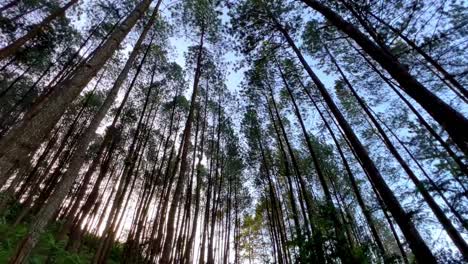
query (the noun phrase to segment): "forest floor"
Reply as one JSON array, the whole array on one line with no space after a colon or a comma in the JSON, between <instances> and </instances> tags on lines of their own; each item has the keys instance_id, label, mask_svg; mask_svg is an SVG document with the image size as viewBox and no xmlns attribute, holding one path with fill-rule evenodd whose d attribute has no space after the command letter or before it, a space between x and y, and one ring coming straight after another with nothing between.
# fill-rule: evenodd
<instances>
[{"instance_id":1,"label":"forest floor","mask_svg":"<svg viewBox=\"0 0 468 264\"><path fill-rule=\"evenodd\" d=\"M65 249L68 240L57 241L56 236L61 225L59 222L55 222L43 233L37 246L29 259L29 263L33 264L46 263L52 264L57 263L78 264L91 263L95 251L99 241L99 237L89 235L85 235L83 242L78 253L71 253ZM0 263L7 263L9 258L14 252L16 246L25 235L28 229L27 223L29 219L18 225L14 226L13 224L16 214L20 212L21 206L17 205L8 212L5 217L0 218ZM108 260L109 264L119 263L122 252L123 245L115 242Z\"/></svg>"}]
</instances>

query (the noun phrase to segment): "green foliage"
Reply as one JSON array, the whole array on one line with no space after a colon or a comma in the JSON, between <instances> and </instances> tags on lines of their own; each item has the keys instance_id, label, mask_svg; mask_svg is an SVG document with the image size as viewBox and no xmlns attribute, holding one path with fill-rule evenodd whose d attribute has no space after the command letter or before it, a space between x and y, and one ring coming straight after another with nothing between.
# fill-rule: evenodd
<instances>
[{"instance_id":1,"label":"green foliage","mask_svg":"<svg viewBox=\"0 0 468 264\"><path fill-rule=\"evenodd\" d=\"M321 39L321 33L318 28L320 23L316 20L311 20L306 23L304 31L302 37L304 41L304 45L307 52L311 54L313 54L322 49L321 44L320 37Z\"/></svg>"},{"instance_id":2,"label":"green foliage","mask_svg":"<svg viewBox=\"0 0 468 264\"><path fill-rule=\"evenodd\" d=\"M184 96L178 96L173 99L173 100L166 103L163 106L164 111L168 111L168 112L172 111L172 110L174 106L178 109L185 112L186 111L188 111L189 107L189 103L186 97Z\"/></svg>"},{"instance_id":3,"label":"green foliage","mask_svg":"<svg viewBox=\"0 0 468 264\"><path fill-rule=\"evenodd\" d=\"M100 238L87 234L84 237L82 247L78 253L73 253L66 250L67 240L58 241L55 237L59 231L60 223L56 222L50 226L40 237L38 245L33 251L28 263L33 264L46 263L55 263L85 264L91 262L94 253L97 248ZM10 206L6 214L8 217L3 216L0 220L0 263L7 263L9 258L14 252L18 244L27 233L28 229L27 224L23 223L15 226L12 225L10 219L14 219L17 214L23 207L16 203ZM108 263L119 263L122 254L123 246L119 243L115 243L112 248L109 256Z\"/></svg>"},{"instance_id":4,"label":"green foliage","mask_svg":"<svg viewBox=\"0 0 468 264\"><path fill-rule=\"evenodd\" d=\"M0 223L0 237L3 237L0 241L0 263L7 263L9 257L14 251L16 243L26 234L27 230L26 226L21 225L13 228L9 225L5 223Z\"/></svg>"},{"instance_id":5,"label":"green foliage","mask_svg":"<svg viewBox=\"0 0 468 264\"><path fill-rule=\"evenodd\" d=\"M187 0L182 2L173 10L178 10L173 14L177 21L183 25L188 33L190 29L191 32L195 31L200 34L202 31L208 37L209 41L214 42L218 41L220 36L219 35L221 27L221 22L219 18L222 12L218 8L218 1L208 0Z\"/></svg>"},{"instance_id":6,"label":"green foliage","mask_svg":"<svg viewBox=\"0 0 468 264\"><path fill-rule=\"evenodd\" d=\"M256 259L261 261L262 259L264 264L270 258L266 254L265 250L268 246L268 242L264 240L263 231L265 224L263 216L264 203L258 203L255 209L255 212L251 215L245 215L242 224L240 236L241 257L245 260L251 261Z\"/></svg>"}]
</instances>

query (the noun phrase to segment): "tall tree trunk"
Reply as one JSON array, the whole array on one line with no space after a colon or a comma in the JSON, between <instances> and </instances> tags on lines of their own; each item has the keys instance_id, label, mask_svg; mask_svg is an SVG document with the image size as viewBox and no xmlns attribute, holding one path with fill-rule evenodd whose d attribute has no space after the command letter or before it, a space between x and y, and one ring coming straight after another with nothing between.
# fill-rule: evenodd
<instances>
[{"instance_id":1,"label":"tall tree trunk","mask_svg":"<svg viewBox=\"0 0 468 264\"><path fill-rule=\"evenodd\" d=\"M387 77L383 75L380 71L360 50L353 46L352 46L355 51L367 62L374 72L376 72L385 82L398 96L406 105L413 113L417 118L420 124L427 129L430 134L435 138L449 155L456 163L464 174L468 174L468 170L467 165L463 163L463 162L457 154L453 151L449 145L431 126L413 105L410 101L404 97L404 96ZM460 183L460 184L463 189L463 184L459 181L458 177L454 176Z\"/></svg>"},{"instance_id":2,"label":"tall tree trunk","mask_svg":"<svg viewBox=\"0 0 468 264\"><path fill-rule=\"evenodd\" d=\"M133 175L136 167L137 171L140 165L141 150L147 142L142 134L142 131L144 127L144 117L146 112L152 89L148 89L145 98L143 108L140 114L135 132L126 157L124 162L125 166L122 173L118 191L112 207L112 211L115 211L114 217L108 219L106 226L106 231L105 239L101 240L98 250L93 259L93 263L99 263L104 260L105 260L116 234L117 227L119 227L127 206L137 178ZM146 55L151 45L149 45L145 53L134 77L135 80L145 60ZM125 197L128 189L129 191L128 197L126 200ZM122 207L121 205L125 198L125 205ZM132 82L131 87L135 84ZM128 95L129 91L125 94ZM118 216L121 214L120 219ZM125 103L125 99L122 103Z\"/></svg>"},{"instance_id":3,"label":"tall tree trunk","mask_svg":"<svg viewBox=\"0 0 468 264\"><path fill-rule=\"evenodd\" d=\"M274 186L274 185L270 171L270 168L268 160L267 153L269 153L268 146L266 146L262 139L260 135L260 130L257 123L255 124L258 146L260 151L261 157L261 165L264 169L266 177L267 177L268 183L270 190L270 198L276 201L274 209L276 220L280 229L280 239L282 246L283 251L286 253L285 263L291 262L288 249L285 244L287 239L284 230L285 229L283 220L284 218L281 208L281 200L279 199L277 194L278 192ZM317 254L320 254L321 250L321 245L320 241L315 241L318 245L317 247L319 250ZM320 259L325 254L321 254L318 259ZM290 192L287 193L290 194Z\"/></svg>"},{"instance_id":4,"label":"tall tree trunk","mask_svg":"<svg viewBox=\"0 0 468 264\"><path fill-rule=\"evenodd\" d=\"M157 212L153 225L150 238L151 237L152 239L149 245L149 261L155 261L156 256L160 249L160 240L162 240L162 231L164 224L164 220L160 220L164 217L166 206L164 196L165 190L168 183L167 177L171 162L173 157L175 144L171 147L170 153L168 158L166 158L168 150L170 146L170 139L173 135L177 135L179 130L179 119L178 117L176 123L176 128L175 133L173 131L177 105L176 101L179 95L180 89L176 89L171 112L169 120L170 120L168 134L164 143L162 154L162 160L160 164L156 174L161 177L163 181L159 202L156 210ZM166 172L162 174L164 163L168 163L167 164Z\"/></svg>"},{"instance_id":5,"label":"tall tree trunk","mask_svg":"<svg viewBox=\"0 0 468 264\"><path fill-rule=\"evenodd\" d=\"M370 12L368 12L371 16L388 28L399 37L402 39L412 48L418 53L438 71L442 74L445 79L449 81L451 85L452 85L464 96L465 100L468 98L468 91L456 80L452 74L448 73L446 69L438 62L431 56L427 53L419 46L415 42L410 39L399 30L389 24L379 17Z\"/></svg>"},{"instance_id":6,"label":"tall tree trunk","mask_svg":"<svg viewBox=\"0 0 468 264\"><path fill-rule=\"evenodd\" d=\"M6 10L19 4L20 2L20 0L11 0L10 2L6 4L1 7L0 8L0 13Z\"/></svg>"},{"instance_id":7,"label":"tall tree trunk","mask_svg":"<svg viewBox=\"0 0 468 264\"><path fill-rule=\"evenodd\" d=\"M188 164L187 158L189 147L194 113L195 109L201 74L201 66L203 54L203 48L205 33L204 27L202 27L197 58L197 63L194 77L193 90L191 98L191 102L188 116L183 134L182 153L180 163L179 176L177 180L175 189L168 215L168 218L166 234L166 239L164 243L162 254L160 261L163 264L170 263L170 258L174 236L175 215L181 192ZM173 172L177 174L177 167Z\"/></svg>"},{"instance_id":8,"label":"tall tree trunk","mask_svg":"<svg viewBox=\"0 0 468 264\"><path fill-rule=\"evenodd\" d=\"M23 79L26 74L31 70L32 66L33 65L29 65L25 70L12 81L11 81L7 87L0 92L0 100L13 88L14 88L16 83L17 83L22 79Z\"/></svg>"},{"instance_id":9,"label":"tall tree trunk","mask_svg":"<svg viewBox=\"0 0 468 264\"><path fill-rule=\"evenodd\" d=\"M438 186L427 172L422 165L418 160L412 153L405 144L385 122L378 117L376 112L369 108L370 111L380 123L382 123L385 128L390 132L397 141L405 150L410 157L420 170L425 177L427 181L431 184L431 188L435 190L449 208L453 215L457 218L460 223L465 229L465 231L468 231L468 221L464 219L464 218L452 204L447 198L442 189ZM465 189L463 191L467 192Z\"/></svg>"},{"instance_id":10,"label":"tall tree trunk","mask_svg":"<svg viewBox=\"0 0 468 264\"><path fill-rule=\"evenodd\" d=\"M437 263L436 259L414 225L411 220L411 216L406 213L392 191L387 184L357 136L336 105L322 82L312 70L288 33L279 23L276 28L281 32L307 72L317 87L324 100L332 112L348 138L369 175L393 216L399 225L418 261L426 263Z\"/></svg>"},{"instance_id":11,"label":"tall tree trunk","mask_svg":"<svg viewBox=\"0 0 468 264\"><path fill-rule=\"evenodd\" d=\"M339 129L340 127L328 111L326 111L332 121L338 129L339 131L355 158L363 169L366 176L369 181L373 191L376 197L376 199L389 225L391 231L394 237L401 254L404 264L408 264L409 262L406 252L395 229L392 221L390 216L387 211L387 208L384 203L381 197L371 179L368 173L365 169L355 150L353 148L350 142L347 137L343 131ZM317 110L319 108L316 106Z\"/></svg>"},{"instance_id":12,"label":"tall tree trunk","mask_svg":"<svg viewBox=\"0 0 468 264\"><path fill-rule=\"evenodd\" d=\"M39 23L35 25L23 36L17 39L12 43L0 49L0 61L10 56L15 55L24 44L39 34L41 30L54 20L65 13L67 9L79 1L77 0L72 0L65 5L52 13Z\"/></svg>"},{"instance_id":13,"label":"tall tree trunk","mask_svg":"<svg viewBox=\"0 0 468 264\"><path fill-rule=\"evenodd\" d=\"M204 114L201 134L200 149L200 154L197 165L196 170L196 180L195 199L195 203L194 214L192 222L192 229L189 235L188 241L186 245L185 250L184 257L182 263L195 263L192 260L192 255L193 245L195 238L197 227L198 217L200 209L201 187L202 187L201 164L204 152L205 134L207 123L208 96L208 89L206 89L205 93Z\"/></svg>"},{"instance_id":14,"label":"tall tree trunk","mask_svg":"<svg viewBox=\"0 0 468 264\"><path fill-rule=\"evenodd\" d=\"M288 188L289 188L288 193L291 205L292 212L292 216L294 223L297 238L302 238L302 230L299 219L299 210L297 209L297 205L296 198L294 194L294 190L292 180L293 175L292 174L286 152L284 148L282 139L281 139L279 130L277 127L275 119L274 119L270 104L267 103L268 112L272 123L276 133L277 144L281 152L281 159L285 169L285 176L287 180Z\"/></svg>"},{"instance_id":15,"label":"tall tree trunk","mask_svg":"<svg viewBox=\"0 0 468 264\"><path fill-rule=\"evenodd\" d=\"M468 154L468 134L466 130L468 126L468 120L460 113L455 110L449 105L432 93L423 85L412 76L398 60L396 57L392 56L390 52L376 45L370 40L358 29L342 18L335 12L320 2L315 0L301 0L309 7L321 13L327 20L354 40L375 60L400 84L402 89L423 107L448 133L460 149Z\"/></svg>"},{"instance_id":16,"label":"tall tree trunk","mask_svg":"<svg viewBox=\"0 0 468 264\"><path fill-rule=\"evenodd\" d=\"M76 74L59 83L53 88L53 92L25 115L25 117L18 126L13 129L0 140L0 183L8 176L7 172L16 164L25 163L29 159L29 155L36 151L42 141L53 128L64 112L70 104L79 94L88 83L97 73L113 54L123 40L136 23L143 15L149 6L152 0L142 0L129 15L94 54L92 58L85 63L82 64L75 70Z\"/></svg>"},{"instance_id":17,"label":"tall tree trunk","mask_svg":"<svg viewBox=\"0 0 468 264\"><path fill-rule=\"evenodd\" d=\"M65 185L65 181L61 184L61 188L66 189L70 187L73 182L77 177L85 159L89 145L96 137L96 131L102 121L117 97L119 91L123 83L126 79L135 59L140 51L141 46L157 16L159 5L162 0L159 0L157 5L153 11L149 20L145 26L130 55L124 67L117 78L103 103L100 107L98 111L91 120L90 123L83 134L78 144L78 148L71 159L70 164L64 176L64 179L72 178L74 180L70 180L70 184ZM133 81L134 82L143 65L152 42L153 38L152 37L139 65ZM131 84L129 91L135 85Z\"/></svg>"},{"instance_id":18,"label":"tall tree trunk","mask_svg":"<svg viewBox=\"0 0 468 264\"><path fill-rule=\"evenodd\" d=\"M468 245L460 234L431 195L424 185L418 178L395 147L383 129L368 108L364 101L358 94L345 75L341 68L336 61L335 57L331 53L325 45L326 51L345 83L351 91L361 107L365 112L382 137L385 144L392 154L397 160L423 197L436 217L439 221L453 242L457 247L462 255L468 260Z\"/></svg>"},{"instance_id":19,"label":"tall tree trunk","mask_svg":"<svg viewBox=\"0 0 468 264\"><path fill-rule=\"evenodd\" d=\"M341 0L340 2L344 4L358 20L359 22L364 28L371 36L378 45L391 56L394 56L389 53L389 48L386 44L381 35L377 31L373 25L366 16L364 16L362 11L358 12L357 8L352 4L348 3L347 1ZM443 78L433 69L425 63L422 64L427 68L436 76L451 90L458 96L466 103L468 99L463 94L463 89L466 94L468 92L452 77L453 83L458 83L458 87L454 87ZM421 49L418 46L419 52L416 48L416 51L422 55L429 63L436 67L436 69L443 74L444 71L447 74L446 77L450 75L436 62ZM411 41L413 44L408 43L408 38L405 39L405 37L401 32L405 29L398 30L390 28L390 30L395 32L399 36L410 45L410 47L414 48L414 42ZM381 23L384 21L376 19ZM406 27L410 21L409 19ZM458 88L461 87L461 90ZM372 13L368 12L372 15ZM437 66L433 65L436 64ZM442 71L439 70L442 69Z\"/></svg>"},{"instance_id":20,"label":"tall tree trunk","mask_svg":"<svg viewBox=\"0 0 468 264\"><path fill-rule=\"evenodd\" d=\"M213 194L213 205L210 211L211 215L211 227L210 234L208 242L208 257L207 264L214 264L215 260L214 255L215 255L213 242L215 235L215 228L217 217L217 213L219 201L220 194L222 185L223 177L220 166L220 163L222 159L220 152L221 144L220 146L221 136L221 97L222 91L218 89L218 103L217 120L217 124L216 131L217 129L216 142L216 148L215 157L216 161L215 166L215 174L214 178L215 188L216 188ZM215 182L219 179L219 183Z\"/></svg>"},{"instance_id":21,"label":"tall tree trunk","mask_svg":"<svg viewBox=\"0 0 468 264\"><path fill-rule=\"evenodd\" d=\"M75 76L61 83L57 86L64 86L67 88L56 87L58 90L58 94L45 99L40 112L30 118L18 128L26 129L34 133L21 133L21 130L15 130L10 132L0 143L0 149L7 147L9 152L3 154L3 158L8 157L10 163L20 153L25 155L22 159L27 158L28 154L36 149L45 135L51 130L66 108L68 103L74 99L94 75L110 57L114 51L136 22L139 20L150 4L151 0L145 0L140 2L119 28L101 48L89 62L79 67ZM10 264L23 263L29 255L31 251L35 246L39 238L45 227L59 207L69 188L62 188L53 194L54 198L50 200L46 206L40 211L35 221L30 225L29 232L20 244L14 256L10 260ZM72 186L74 179L73 177L65 177L61 184L65 187ZM16 138L15 143L4 140L13 140L11 137L20 132L22 139ZM8 165L0 162L1 169L3 172ZM21 146L15 145L22 141ZM5 177L5 175L0 175L0 177Z\"/></svg>"},{"instance_id":22,"label":"tall tree trunk","mask_svg":"<svg viewBox=\"0 0 468 264\"><path fill-rule=\"evenodd\" d=\"M39 177L39 169L43 164L46 160L48 156L52 151L52 149L57 142L60 130L65 123L62 123L55 131L44 148L43 152L41 154L38 158L34 167L27 171L22 175L20 174L13 180L8 189L3 192L0 198L0 215L3 213L7 206L11 201L16 200L20 201L21 197L25 194L28 188L34 186L37 178ZM14 188L10 189L16 179L21 179L18 183ZM18 191L15 191L16 187L20 187ZM79 116L74 117L77 119Z\"/></svg>"},{"instance_id":23,"label":"tall tree trunk","mask_svg":"<svg viewBox=\"0 0 468 264\"><path fill-rule=\"evenodd\" d=\"M75 253L80 243L83 232L81 226L85 220L86 216L90 215L94 206L98 199L99 193L99 189L103 180L109 169L112 161L113 155L119 141L119 135L116 135L116 131L111 131L107 130L105 135L99 151L95 159L97 163L104 156L100 169L99 175L98 175L93 187L85 202L81 207L77 215L73 220L73 226L69 235L69 239L67 244L66 249ZM108 182L110 182L113 174L115 170L115 165L110 174ZM105 157L104 155L104 151L106 151ZM92 163L91 168L94 166Z\"/></svg>"},{"instance_id":24,"label":"tall tree trunk","mask_svg":"<svg viewBox=\"0 0 468 264\"><path fill-rule=\"evenodd\" d=\"M304 90L316 109L329 132L338 151L344 166L349 178L352 188L354 192L359 205L365 217L378 248L385 260L386 254L385 248L378 232L372 216L370 211L365 203L358 184L354 175L347 160L339 143L331 127L320 109L313 98L309 91L303 86L303 90ZM303 85L300 79L299 82Z\"/></svg>"},{"instance_id":25,"label":"tall tree trunk","mask_svg":"<svg viewBox=\"0 0 468 264\"><path fill-rule=\"evenodd\" d=\"M349 261L354 262L353 257L350 251L353 245L346 246L345 235L343 224L339 220L338 213L333 202L332 196L325 178L325 176L315 149L313 148L311 139L307 131L298 106L297 104L285 75L277 61L277 66L282 80L293 105L294 112L299 122L303 134L306 140L306 144L313 161L314 167L317 173L318 178L325 195L328 208L326 214L333 220L339 253L343 263L347 263ZM282 128L285 139L287 135L280 120L280 125ZM272 91L270 87L271 96L273 97ZM274 105L277 113L275 102Z\"/></svg>"},{"instance_id":26,"label":"tall tree trunk","mask_svg":"<svg viewBox=\"0 0 468 264\"><path fill-rule=\"evenodd\" d=\"M215 147L215 129L213 125L211 135L211 142L209 151L206 153L210 153L209 162L209 169L207 183L207 189L205 193L206 199L205 203L204 218L202 226L201 235L199 261L198 259L199 264L205 264L205 258L206 242L208 235L208 228L210 220L210 211L209 209L211 205L212 193L214 192L214 188L213 184L214 180L212 176L214 159L214 155L213 155ZM212 123L214 124L214 114Z\"/></svg>"}]
</instances>

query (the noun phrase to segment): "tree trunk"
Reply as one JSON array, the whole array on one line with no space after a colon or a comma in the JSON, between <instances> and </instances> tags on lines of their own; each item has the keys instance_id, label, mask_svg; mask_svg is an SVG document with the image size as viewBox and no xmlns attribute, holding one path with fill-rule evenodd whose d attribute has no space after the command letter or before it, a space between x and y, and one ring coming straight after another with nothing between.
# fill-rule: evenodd
<instances>
[{"instance_id":1,"label":"tree trunk","mask_svg":"<svg viewBox=\"0 0 468 264\"><path fill-rule=\"evenodd\" d=\"M96 136L95 132L116 99L121 86L126 79L135 59L139 53L143 42L145 38L156 18L158 11L158 7L162 0L159 0L149 20L145 26L130 55L123 69L120 73L109 92L105 100L90 122L90 123L82 136L78 145L79 147L71 159L70 164L63 178L71 177L75 180L85 160L85 158L89 144L94 140ZM153 38L151 38L149 45L145 52L134 79L135 80L140 71L152 42ZM129 92L134 85L130 85ZM66 188L69 186L63 186L62 184L61 188Z\"/></svg>"},{"instance_id":2,"label":"tree trunk","mask_svg":"<svg viewBox=\"0 0 468 264\"><path fill-rule=\"evenodd\" d=\"M4 5L5 6L0 7L0 13L10 8L15 6L20 3L20 0L11 0L9 3Z\"/></svg>"},{"instance_id":3,"label":"tree trunk","mask_svg":"<svg viewBox=\"0 0 468 264\"><path fill-rule=\"evenodd\" d=\"M369 14L373 17L379 22L388 28L402 39L428 62L438 71L442 74L444 78L450 82L464 97L465 101L468 97L468 91L455 79L453 75L447 72L443 66L432 57L428 54L419 46L415 42L410 39L399 30L389 24L377 16L369 12Z\"/></svg>"},{"instance_id":4,"label":"tree trunk","mask_svg":"<svg viewBox=\"0 0 468 264\"><path fill-rule=\"evenodd\" d=\"M185 178L185 174L187 169L187 160L188 150L190 142L193 119L199 86L199 82L201 73L201 68L204 38L205 34L204 28L202 28L199 45L199 49L197 57L197 64L195 72L190 108L183 134L182 153L180 163L179 175L169 211L166 234L166 240L165 240L160 263L165 264L170 262L170 257L172 249L172 244L174 237L174 233L175 215L182 189L183 182ZM174 171L174 174L177 173L177 167Z\"/></svg>"},{"instance_id":5,"label":"tree trunk","mask_svg":"<svg viewBox=\"0 0 468 264\"><path fill-rule=\"evenodd\" d=\"M356 152L349 141L344 132L339 129L339 131L352 153L363 169L366 176L369 181L380 207L382 210L397 244L405 264L409 264L409 261L403 245L400 240L392 221L390 216L388 215L387 208L384 203L381 197L371 179L369 175L365 169L362 162L360 161ZM331 115L327 110L327 113L330 117L335 126L339 128L339 126L336 122L331 116Z\"/></svg>"},{"instance_id":6,"label":"tree trunk","mask_svg":"<svg viewBox=\"0 0 468 264\"><path fill-rule=\"evenodd\" d=\"M375 60L400 84L402 89L422 106L448 133L460 149L468 154L468 134L466 130L468 126L468 120L462 114L458 112L431 92L411 75L399 61L387 51L376 45L370 40L358 29L348 22L342 19L339 15L329 8L316 0L300 0L311 8L319 12L329 20L332 24L352 38Z\"/></svg>"},{"instance_id":7,"label":"tree trunk","mask_svg":"<svg viewBox=\"0 0 468 264\"><path fill-rule=\"evenodd\" d=\"M196 179L195 202L195 207L194 214L192 222L192 229L189 235L188 241L186 245L184 256L182 263L195 263L192 259L192 249L195 238L197 227L198 217L200 209L201 188L202 183L201 174L201 162L203 157L204 151L205 135L205 131L207 124L208 95L208 89L204 92L206 93L205 98L204 113L202 129L201 133L200 150L199 158L196 169Z\"/></svg>"},{"instance_id":8,"label":"tree trunk","mask_svg":"<svg viewBox=\"0 0 468 264\"><path fill-rule=\"evenodd\" d=\"M352 46L355 51L367 62L374 72L376 72L385 82L399 97L413 113L417 118L420 124L425 127L428 131L440 144L455 162L456 162L460 169L464 174L468 174L468 168L452 149L450 147L448 144L431 126L419 112L404 96L387 77L385 77L375 65L359 50L356 47ZM459 181L458 177L455 176L460 183L460 184L463 189L463 184Z\"/></svg>"},{"instance_id":9,"label":"tree trunk","mask_svg":"<svg viewBox=\"0 0 468 264\"><path fill-rule=\"evenodd\" d=\"M15 55L24 44L39 34L41 30L54 20L65 13L67 9L79 1L77 0L72 0L56 11L52 13L39 23L33 26L31 30L23 36L17 39L12 43L0 49L0 61L10 56Z\"/></svg>"},{"instance_id":10,"label":"tree trunk","mask_svg":"<svg viewBox=\"0 0 468 264\"><path fill-rule=\"evenodd\" d=\"M468 260L468 245L460 234L431 195L424 185L418 178L395 147L383 129L368 108L363 99L359 96L354 88L349 81L331 53L325 45L325 49L331 60L339 72L345 83L351 91L361 107L365 112L382 137L384 142L390 151L403 168L406 173L415 185L417 190L419 191L431 209L434 214L441 224L453 242L457 247L462 255Z\"/></svg>"},{"instance_id":11,"label":"tree trunk","mask_svg":"<svg viewBox=\"0 0 468 264\"><path fill-rule=\"evenodd\" d=\"M8 157L9 162L18 158L18 154L26 155L22 159L27 158L29 153L37 149L42 139L52 128L68 105L79 93L87 83L109 58L123 39L147 9L152 0L145 0L140 2L119 28L101 48L87 64L80 66L77 70L78 74L58 85L67 87L62 89L57 89L59 94L55 96L45 99L41 111L22 124L18 129L24 129L35 132L32 135L28 133L24 134L19 130L11 131L0 143L0 149L8 148L8 153L3 152L3 158ZM60 188L51 196L55 197L49 201L39 213L35 221L30 225L29 232L20 244L15 254L10 260L10 264L17 263L23 263L37 243L40 235L43 231L45 227L59 207L69 188ZM74 178L65 176L61 183L65 187L72 186ZM22 139L15 140L15 142L9 142L16 133L21 133ZM3 172L8 165L2 162L1 166ZM22 141L21 146L16 145ZM0 177L5 177L5 175L1 175Z\"/></svg>"},{"instance_id":12,"label":"tree trunk","mask_svg":"<svg viewBox=\"0 0 468 264\"><path fill-rule=\"evenodd\" d=\"M385 248L377 230L377 229L370 211L365 203L358 184L340 145L335 135L328 122L325 118L322 112L319 108L309 91L304 87L303 88L304 90L316 109L329 132L338 151L344 166L349 178L352 188L354 192L359 205L365 217L378 248L385 260L386 254Z\"/></svg>"},{"instance_id":13,"label":"tree trunk","mask_svg":"<svg viewBox=\"0 0 468 264\"><path fill-rule=\"evenodd\" d=\"M299 122L303 134L306 140L307 147L312 158L315 170L316 170L319 181L324 192L328 208L327 215L333 220L339 253L343 263L347 263L349 261L354 262L353 257L350 251L352 245L347 246L343 224L339 220L338 213L336 209L327 183L317 154L313 147L309 134L307 131L298 106L286 78L279 64L277 66L279 70L282 80L290 98L293 106L294 112ZM288 138L281 121L280 120L280 125L284 134L284 138ZM291 146L289 147L292 156ZM290 145L286 139L288 146ZM275 110L277 112L274 102ZM305 198L307 200L312 198ZM273 94L271 94L272 98Z\"/></svg>"},{"instance_id":14,"label":"tree trunk","mask_svg":"<svg viewBox=\"0 0 468 264\"><path fill-rule=\"evenodd\" d=\"M31 153L35 152L43 140L53 128L64 112L70 104L79 94L88 83L97 73L113 54L128 33L142 16L150 4L151 0L142 0L131 13L111 35L99 49L94 54L92 58L85 63L81 65L75 70L76 74L61 82L55 86L51 94L25 115L25 117L18 126L13 129L0 140L0 182L6 177L8 177L7 173L15 164L19 164L27 162Z\"/></svg>"},{"instance_id":15,"label":"tree trunk","mask_svg":"<svg viewBox=\"0 0 468 264\"><path fill-rule=\"evenodd\" d=\"M332 112L345 133L356 152L364 167L386 204L392 214L399 225L403 233L407 239L418 261L425 263L437 263L436 259L425 242L412 222L410 216L404 210L392 191L387 184L357 136L336 105L322 82L312 70L288 33L281 25L277 24L278 29L286 39L288 43L295 53L303 66L317 87L326 103Z\"/></svg>"}]
</instances>

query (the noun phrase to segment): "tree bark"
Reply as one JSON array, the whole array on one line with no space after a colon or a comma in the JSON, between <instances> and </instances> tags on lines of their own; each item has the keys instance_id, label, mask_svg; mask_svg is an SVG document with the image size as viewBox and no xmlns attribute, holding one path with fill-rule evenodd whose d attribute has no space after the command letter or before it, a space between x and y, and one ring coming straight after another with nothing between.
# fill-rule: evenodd
<instances>
[{"instance_id":1,"label":"tree bark","mask_svg":"<svg viewBox=\"0 0 468 264\"><path fill-rule=\"evenodd\" d=\"M408 99L406 99L390 80L380 72L374 64L359 50L356 47L352 46L355 51L367 62L374 72L378 74L385 82L398 96L406 105L413 113L417 118L420 124L425 127L428 131L440 144L450 156L457 164L463 173L468 174L468 168L452 149L450 147L448 144L431 126L419 112L412 104ZM456 180L460 183L461 187L464 188L463 184L459 180L455 175Z\"/></svg>"},{"instance_id":2,"label":"tree bark","mask_svg":"<svg viewBox=\"0 0 468 264\"><path fill-rule=\"evenodd\" d=\"M410 39L399 30L389 24L377 16L369 12L369 14L382 24L387 27L399 37L402 39L428 62L438 71L442 74L444 78L450 82L464 97L465 100L468 99L468 91L455 79L453 75L447 72L444 67L431 56L427 53L419 46L415 42Z\"/></svg>"},{"instance_id":3,"label":"tree bark","mask_svg":"<svg viewBox=\"0 0 468 264\"><path fill-rule=\"evenodd\" d=\"M72 0L56 11L52 13L39 23L33 26L31 30L23 36L17 39L12 43L0 49L0 61L8 57L16 54L22 46L40 33L42 29L54 20L65 13L67 9L79 1L77 0Z\"/></svg>"},{"instance_id":4,"label":"tree bark","mask_svg":"<svg viewBox=\"0 0 468 264\"><path fill-rule=\"evenodd\" d=\"M349 178L352 188L354 192L359 205L365 217L378 248L384 259L386 255L386 251L377 229L370 211L365 203L358 184L354 175L347 160L339 143L331 127L316 103L309 91L303 86L303 90L304 90L316 109L329 132L338 151L344 166Z\"/></svg>"},{"instance_id":5,"label":"tree bark","mask_svg":"<svg viewBox=\"0 0 468 264\"><path fill-rule=\"evenodd\" d=\"M58 87L56 96L45 99L41 111L24 122L18 129L25 129L29 131L34 131L33 136L28 133L21 133L21 130L16 129L3 138L0 144L0 149L7 148L9 152L2 151L2 158L8 157L9 162L16 159L23 160L28 157L29 153L37 149L43 137L51 130L66 108L68 104L77 96L87 83L96 73L110 57L123 39L148 8L151 0L144 0L138 4L132 12L121 25L112 35L88 63L80 66L77 70L77 74L71 78L66 80L58 85L66 87ZM39 213L35 221L30 225L28 233L17 249L16 252L9 262L11 264L19 264L25 261L37 243L40 235L59 207L69 188L62 188L52 195L55 197L49 201ZM64 177L61 183L64 187L72 186L74 179L73 177ZM0 165L3 172L8 165L3 162ZM13 138L17 133L21 135L21 139L17 138L13 142ZM25 157L18 157L18 154L25 155Z\"/></svg>"},{"instance_id":6,"label":"tree bark","mask_svg":"<svg viewBox=\"0 0 468 264\"><path fill-rule=\"evenodd\" d=\"M201 68L205 31L203 26L200 37L199 48L197 58L197 64L195 72L190 108L183 135L182 153L180 163L179 175L169 211L166 234L166 240L165 240L160 263L165 264L170 262L170 257L172 249L172 244L174 237L175 214L177 209L178 201L181 195L182 187L188 163L187 159L188 149L190 142L193 119L199 86L199 82L201 73ZM174 171L174 174L177 173L177 167Z\"/></svg>"},{"instance_id":7,"label":"tree bark","mask_svg":"<svg viewBox=\"0 0 468 264\"><path fill-rule=\"evenodd\" d=\"M462 114L458 112L431 92L411 75L399 61L387 51L376 45L370 40L358 29L348 22L344 20L335 12L323 4L315 0L300 0L311 8L321 13L327 20L354 40L396 80L404 91L422 106L447 132L461 150L466 154L468 153L468 133L466 129L468 126L468 120Z\"/></svg>"},{"instance_id":8,"label":"tree bark","mask_svg":"<svg viewBox=\"0 0 468 264\"><path fill-rule=\"evenodd\" d=\"M345 83L351 91L361 107L369 118L374 126L375 126L382 137L385 144L397 161L399 162L403 169L415 185L417 189L421 194L442 226L465 259L468 259L468 245L460 234L431 195L422 182L418 178L395 147L381 126L369 110L363 99L359 96L354 88L349 81L331 53L325 45L325 49L335 67L336 67L338 71Z\"/></svg>"},{"instance_id":9,"label":"tree bark","mask_svg":"<svg viewBox=\"0 0 468 264\"><path fill-rule=\"evenodd\" d=\"M27 162L31 153L35 152L43 140L53 128L64 112L70 104L79 94L88 83L97 73L113 54L123 40L136 23L143 15L152 0L142 0L129 15L94 54L92 58L85 63L81 64L75 71L77 73L54 86L52 93L26 114L24 119L19 124L0 140L0 182L6 177L8 177L7 172L16 164L21 164Z\"/></svg>"},{"instance_id":10,"label":"tree bark","mask_svg":"<svg viewBox=\"0 0 468 264\"><path fill-rule=\"evenodd\" d=\"M323 98L347 136L362 163L390 211L399 225L418 261L425 263L437 263L436 259L427 245L412 222L410 216L404 210L392 191L389 187L380 173L364 147L336 105L322 82L312 70L288 33L279 23L276 28L281 32L307 72L317 87Z\"/></svg>"},{"instance_id":11,"label":"tree bark","mask_svg":"<svg viewBox=\"0 0 468 264\"><path fill-rule=\"evenodd\" d=\"M0 8L0 13L10 8L15 6L20 3L20 0L11 0L10 2L1 7Z\"/></svg>"}]
</instances>

